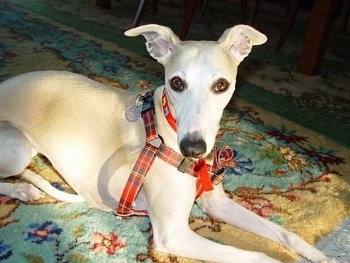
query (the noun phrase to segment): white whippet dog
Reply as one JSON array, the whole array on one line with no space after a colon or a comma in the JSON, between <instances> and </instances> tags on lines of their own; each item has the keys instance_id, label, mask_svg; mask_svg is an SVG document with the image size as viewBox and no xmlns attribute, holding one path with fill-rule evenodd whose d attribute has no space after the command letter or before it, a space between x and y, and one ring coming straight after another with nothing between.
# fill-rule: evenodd
<instances>
[{"instance_id":1,"label":"white whippet dog","mask_svg":"<svg viewBox=\"0 0 350 263\"><path fill-rule=\"evenodd\" d=\"M78 74L56 71L43 71L23 74L3 82L0 87L0 178L18 175L37 186L42 192L31 184L20 184L0 183L0 193L23 200L34 200L43 196L43 191L61 200L70 201L84 201L101 210L112 212L117 205L131 170L145 144L145 130L142 119L132 117L134 122L128 122L125 118L125 109L137 101L134 93L109 87ZM185 157L195 160L209 156L214 144L223 110L234 92L238 65L249 53L253 45L263 44L267 39L265 35L246 25L240 25L227 29L218 41L181 41L169 28L157 25L146 25L126 31L127 36L143 35L147 41L147 48L151 56L165 66L165 84L154 91L154 107L158 132L167 146ZM160 158L156 158L133 205L134 210L147 210L153 229L153 243L156 250L167 252L186 257L218 262L280 262L262 253L247 251L213 242L194 233L188 226L188 219L194 200L198 203L204 212L213 217L278 242L313 262L331 262L325 255L297 236L241 207L226 196L221 184L215 185L213 190L205 192L196 200L196 178L180 171ZM78 195L70 195L59 192L38 175L26 169L35 152L45 155ZM177 132L170 126L161 107L163 90L167 96L170 112L176 120Z\"/></svg>"}]
</instances>

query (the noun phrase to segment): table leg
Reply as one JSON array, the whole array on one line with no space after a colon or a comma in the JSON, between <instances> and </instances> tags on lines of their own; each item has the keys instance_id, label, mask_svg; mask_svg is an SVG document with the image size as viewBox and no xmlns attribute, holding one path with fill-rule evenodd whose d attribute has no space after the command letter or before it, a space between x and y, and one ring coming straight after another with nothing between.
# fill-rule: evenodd
<instances>
[{"instance_id":1,"label":"table leg","mask_svg":"<svg viewBox=\"0 0 350 263\"><path fill-rule=\"evenodd\" d=\"M188 31L192 20L193 15L197 2L197 0L188 0L183 2L185 2L185 11L183 23L179 36L181 40L185 40Z\"/></svg>"},{"instance_id":2,"label":"table leg","mask_svg":"<svg viewBox=\"0 0 350 263\"><path fill-rule=\"evenodd\" d=\"M313 8L310 15L310 19L305 38L299 61L298 70L300 72L309 75L314 75L318 73L325 48L326 43L330 34L333 25L335 14L336 4L337 0L315 0Z\"/></svg>"}]
</instances>

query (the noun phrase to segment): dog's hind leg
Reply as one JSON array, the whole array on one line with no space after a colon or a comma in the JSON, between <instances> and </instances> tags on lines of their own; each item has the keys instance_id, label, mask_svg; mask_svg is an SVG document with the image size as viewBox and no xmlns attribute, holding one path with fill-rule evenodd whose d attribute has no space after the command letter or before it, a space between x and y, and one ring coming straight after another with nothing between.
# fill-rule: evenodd
<instances>
[{"instance_id":1,"label":"dog's hind leg","mask_svg":"<svg viewBox=\"0 0 350 263\"><path fill-rule=\"evenodd\" d=\"M333 262L331 259L327 259L324 254L303 240L297 235L288 231L276 224L266 220L231 200L227 197L222 188L222 185L217 185L213 191L204 193L202 196L197 199L197 203L201 206L204 212L213 217L226 222L230 224L277 242L283 245L287 248L298 253L312 262L322 263Z\"/></svg>"},{"instance_id":2,"label":"dog's hind leg","mask_svg":"<svg viewBox=\"0 0 350 263\"><path fill-rule=\"evenodd\" d=\"M33 149L32 145L25 135L20 130L9 123L10 122L0 121L0 179L1 179L13 176L17 176L31 183L10 183L0 182L0 194L6 195L12 198L16 198L23 201L33 201L41 198L45 196L44 191L58 200L72 202L82 202L84 201L80 196L63 192L55 188L46 180L39 175L25 168L30 164L33 153Z\"/></svg>"},{"instance_id":3,"label":"dog's hind leg","mask_svg":"<svg viewBox=\"0 0 350 263\"><path fill-rule=\"evenodd\" d=\"M2 121L0 124L0 177L1 179L21 174L29 164L32 157L32 145L21 131L7 122ZM12 198L16 198L25 201L32 201L43 197L45 194L31 184L25 183L8 183L0 182L0 194L6 195Z\"/></svg>"}]
</instances>

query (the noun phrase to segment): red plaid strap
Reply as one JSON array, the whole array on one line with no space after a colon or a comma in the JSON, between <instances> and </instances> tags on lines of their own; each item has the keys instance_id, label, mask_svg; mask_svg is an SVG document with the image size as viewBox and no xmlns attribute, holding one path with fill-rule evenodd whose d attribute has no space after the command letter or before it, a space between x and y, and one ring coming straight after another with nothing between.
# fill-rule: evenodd
<instances>
[{"instance_id":1,"label":"red plaid strap","mask_svg":"<svg viewBox=\"0 0 350 263\"><path fill-rule=\"evenodd\" d=\"M211 165L208 169L213 175L212 174L211 180L214 185L216 185L223 181L223 180L225 176L225 169L230 163L234 155L233 149L228 146L224 146L218 149L214 148L214 162L212 167Z\"/></svg>"},{"instance_id":2,"label":"red plaid strap","mask_svg":"<svg viewBox=\"0 0 350 263\"><path fill-rule=\"evenodd\" d=\"M158 148L149 143L158 137L158 133L155 125L154 116L154 107L153 96L154 92L150 91L143 96L141 96L142 105L142 109L141 116L142 116L146 133L146 144L139 156L136 162L125 186L117 208L114 213L119 216L142 215L147 215L147 211L141 211L133 209L132 206L148 172L154 161Z\"/></svg>"},{"instance_id":3,"label":"red plaid strap","mask_svg":"<svg viewBox=\"0 0 350 263\"><path fill-rule=\"evenodd\" d=\"M141 116L142 116L146 133L146 142L150 142L155 139L158 138L158 134L156 126L154 119L154 109L153 96L154 92L150 91L145 94L142 99L142 104L143 102Z\"/></svg>"},{"instance_id":4,"label":"red plaid strap","mask_svg":"<svg viewBox=\"0 0 350 263\"><path fill-rule=\"evenodd\" d=\"M158 133L156 128L155 125L153 114L152 110L149 110L142 114L142 116L146 133L146 141L149 142L157 138L158 138Z\"/></svg>"},{"instance_id":5,"label":"red plaid strap","mask_svg":"<svg viewBox=\"0 0 350 263\"><path fill-rule=\"evenodd\" d=\"M158 150L158 148L148 143L147 143L140 154L135 164L127 182L122 194L121 198L120 198L118 207L114 213L119 216L142 215L147 215L147 211L141 210L136 210L132 209L132 205L138 193L149 170L152 165Z\"/></svg>"},{"instance_id":6,"label":"red plaid strap","mask_svg":"<svg viewBox=\"0 0 350 263\"><path fill-rule=\"evenodd\" d=\"M149 143L158 138L159 138L154 119L153 92L149 92L144 96L142 96L142 116L146 133L146 144L139 156L135 164L124 189L117 208L114 213L119 216L142 215L147 215L147 211L132 209L132 206L148 172L153 163L156 156L175 167L180 171L184 173L187 173L197 178L196 187L197 185L197 191L196 196L199 197L203 192L212 190L212 184L219 184L224 178L224 168L231 159L233 155L232 149L228 147L223 147L218 151L214 150L214 162L213 166L206 164L204 160L201 160L197 163L190 160L177 153L162 143L158 148Z\"/></svg>"},{"instance_id":7,"label":"red plaid strap","mask_svg":"<svg viewBox=\"0 0 350 263\"><path fill-rule=\"evenodd\" d=\"M196 163L184 157L165 145L161 144L157 153L157 156L166 162L177 168L181 172L189 174L197 178L196 187L197 191L196 193L196 197L199 197L206 189L203 184L203 180L200 178L199 169ZM219 151L215 151L214 158L214 165L203 164L207 170L209 174L212 184L216 185L220 183L225 177L224 168L228 161L225 157L233 156L229 153L233 150L229 147L222 147Z\"/></svg>"},{"instance_id":8,"label":"red plaid strap","mask_svg":"<svg viewBox=\"0 0 350 263\"><path fill-rule=\"evenodd\" d=\"M198 197L206 190L201 179L196 163L184 157L162 143L158 148L148 143L147 143L134 166L133 170L128 180L121 197L115 214L119 216L142 215L147 215L147 211L132 209L132 205L153 162L156 156L157 156L166 162L175 167L180 171L188 174L197 178L196 187L196 197ZM233 156L233 152L230 147L224 146L214 153L214 164L213 165L204 164L210 176L212 184L216 185L220 183L225 177L224 169Z\"/></svg>"}]
</instances>

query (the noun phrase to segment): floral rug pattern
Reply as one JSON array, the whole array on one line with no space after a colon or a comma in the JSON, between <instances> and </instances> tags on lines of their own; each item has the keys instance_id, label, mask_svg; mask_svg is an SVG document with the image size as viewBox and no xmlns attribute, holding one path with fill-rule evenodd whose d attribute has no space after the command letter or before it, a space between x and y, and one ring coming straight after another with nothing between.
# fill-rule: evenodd
<instances>
[{"instance_id":1,"label":"floral rug pattern","mask_svg":"<svg viewBox=\"0 0 350 263\"><path fill-rule=\"evenodd\" d=\"M241 99L234 99L224 112L219 140L219 145L228 145L233 148L234 154L226 169L224 185L227 195L248 209L265 218L296 232L309 242L314 244L333 230L345 217L350 215L350 180L346 172L349 168L349 155L347 150L333 143L328 144L323 136L313 133L285 120L278 121L277 117ZM191 262L195 261L153 251L151 244L152 230L148 217L135 217L128 219L120 219L111 214L95 210L84 204L71 204L61 203L49 197L32 203L23 203L0 195L0 262ZM153 64L123 52L96 38L80 34L68 28L0 1L0 81L17 74L35 69L63 69L80 73L118 88L136 91L156 87L162 83L162 72ZM192 229L198 233L218 242L237 246L241 248L262 251L285 262L293 262L297 256L272 243L208 217L194 204L189 222ZM61 190L70 191L69 187L59 176L43 156L37 155L32 161L30 168L51 181L54 186ZM345 251L340 254L331 254L341 262L349 262L350 254Z\"/></svg>"}]
</instances>

